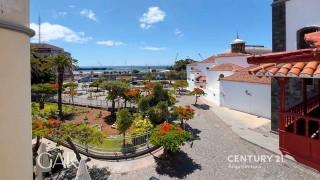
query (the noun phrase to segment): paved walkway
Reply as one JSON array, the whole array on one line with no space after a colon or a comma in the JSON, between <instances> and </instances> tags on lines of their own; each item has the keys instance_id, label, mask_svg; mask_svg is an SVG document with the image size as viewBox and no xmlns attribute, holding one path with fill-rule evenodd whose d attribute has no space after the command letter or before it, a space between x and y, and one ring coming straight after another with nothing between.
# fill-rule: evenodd
<instances>
[{"instance_id":1,"label":"paved walkway","mask_svg":"<svg viewBox=\"0 0 320 180\"><path fill-rule=\"evenodd\" d=\"M153 176L162 180L167 179L221 179L225 180L234 179L302 179L310 180L315 179L320 179L320 175L318 172L299 164L285 158L277 163L277 154L248 142L249 141L265 146L270 146L276 148L275 143L270 139L257 132L252 130L265 124L269 120L263 119L259 119L234 111L210 105L210 102L203 102L200 100L199 104L206 104L203 109L196 109L196 115L194 119L187 121L191 128L190 131L194 134L195 138L192 148L188 142L182 147L182 151L167 161L161 160L151 155L137 160L116 162L93 160L88 162L92 179L139 179L146 180ZM265 156L271 158L270 162L261 160L251 161L248 160L239 162L238 156L246 157L251 156L258 158ZM181 96L177 105L189 105L194 103L194 97L186 96ZM71 177L75 170L66 175L60 175L60 179ZM207 105L211 106L206 109ZM276 142L275 138L272 139Z\"/></svg>"},{"instance_id":2,"label":"paved walkway","mask_svg":"<svg viewBox=\"0 0 320 180\"><path fill-rule=\"evenodd\" d=\"M238 111L234 110L230 110L230 109L217 106L212 102L206 98L202 96L201 101L209 105L211 110L225 123L230 126L233 131L241 138L261 147L266 149L274 153L281 155L281 151L279 149L279 143L278 136L275 138L270 135L263 134L253 130L267 124L271 124L269 119L259 117ZM294 159L289 156L285 156L292 160Z\"/></svg>"}]
</instances>

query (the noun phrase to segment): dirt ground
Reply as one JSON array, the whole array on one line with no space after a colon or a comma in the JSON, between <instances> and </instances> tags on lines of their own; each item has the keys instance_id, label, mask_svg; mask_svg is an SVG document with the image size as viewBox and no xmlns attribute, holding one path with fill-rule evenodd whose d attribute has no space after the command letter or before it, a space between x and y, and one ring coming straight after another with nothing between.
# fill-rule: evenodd
<instances>
[{"instance_id":1,"label":"dirt ground","mask_svg":"<svg viewBox=\"0 0 320 180\"><path fill-rule=\"evenodd\" d=\"M78 113L77 113L73 116L69 118L71 119L65 120L69 123L83 123L83 120L86 115L88 118L89 124L87 125L91 126L97 124L102 125L102 131L104 134L112 136L113 135L119 135L120 133L115 129L110 126L115 123L115 119L110 117L110 112L108 111L98 109L90 108L84 108L84 112ZM128 133L132 131L134 127L133 124L128 131L125 133ZM99 118L97 117L100 111L102 112L102 116Z\"/></svg>"}]
</instances>

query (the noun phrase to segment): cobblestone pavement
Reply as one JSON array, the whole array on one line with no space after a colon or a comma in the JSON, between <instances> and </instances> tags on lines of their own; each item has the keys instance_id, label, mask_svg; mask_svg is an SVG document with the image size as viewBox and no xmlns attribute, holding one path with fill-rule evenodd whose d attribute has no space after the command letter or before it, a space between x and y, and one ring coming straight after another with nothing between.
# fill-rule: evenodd
<instances>
[{"instance_id":1,"label":"cobblestone pavement","mask_svg":"<svg viewBox=\"0 0 320 180\"><path fill-rule=\"evenodd\" d=\"M277 159L276 155L270 152L241 139L220 119L209 109L196 109L196 117L188 122L195 137L192 148L190 143L186 143L182 148L183 151L174 157L169 162L158 160L157 164L143 169L119 174L110 174L109 179L130 179L134 180L139 179L146 180L153 176L161 179L203 179L210 180L223 179L223 180L244 179L256 180L263 179L304 179L309 180L316 179L320 179L320 174L316 171L294 162L285 158L283 160ZM256 162L251 158L251 162L237 162L230 162L227 160L236 161L236 155L249 157L251 155L255 157L255 161L263 156L270 158L273 154L271 161L262 162L263 160ZM178 105L188 105L194 103L194 97L182 96ZM280 162L275 161L280 160Z\"/></svg>"}]
</instances>

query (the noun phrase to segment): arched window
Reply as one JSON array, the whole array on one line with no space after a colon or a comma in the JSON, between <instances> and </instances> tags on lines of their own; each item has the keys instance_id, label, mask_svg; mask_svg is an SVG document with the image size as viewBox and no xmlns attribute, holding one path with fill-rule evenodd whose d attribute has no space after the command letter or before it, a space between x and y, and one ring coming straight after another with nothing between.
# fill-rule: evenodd
<instances>
[{"instance_id":1,"label":"arched window","mask_svg":"<svg viewBox=\"0 0 320 180\"><path fill-rule=\"evenodd\" d=\"M320 31L320 27L316 27L314 26L312 27L307 27L303 28L298 31L297 32L297 49L304 49L311 48L311 45L305 41L304 37L305 35L306 34L318 31Z\"/></svg>"},{"instance_id":2,"label":"arched window","mask_svg":"<svg viewBox=\"0 0 320 180\"><path fill-rule=\"evenodd\" d=\"M219 77L218 81L219 80L225 76L222 74L221 75L220 73Z\"/></svg>"}]
</instances>

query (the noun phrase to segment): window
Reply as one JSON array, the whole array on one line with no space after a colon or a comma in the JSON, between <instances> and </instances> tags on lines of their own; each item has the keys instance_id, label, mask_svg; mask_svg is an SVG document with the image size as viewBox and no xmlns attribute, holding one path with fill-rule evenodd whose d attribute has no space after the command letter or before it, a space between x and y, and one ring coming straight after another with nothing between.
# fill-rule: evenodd
<instances>
[{"instance_id":1,"label":"window","mask_svg":"<svg viewBox=\"0 0 320 180\"><path fill-rule=\"evenodd\" d=\"M206 67L206 69L209 69L209 67Z\"/></svg>"},{"instance_id":2,"label":"window","mask_svg":"<svg viewBox=\"0 0 320 180\"><path fill-rule=\"evenodd\" d=\"M195 69L193 68L195 67L191 67L191 70Z\"/></svg>"},{"instance_id":3,"label":"window","mask_svg":"<svg viewBox=\"0 0 320 180\"><path fill-rule=\"evenodd\" d=\"M219 77L218 81L219 80L225 76L222 74L221 75L220 73Z\"/></svg>"},{"instance_id":4,"label":"window","mask_svg":"<svg viewBox=\"0 0 320 180\"><path fill-rule=\"evenodd\" d=\"M311 45L305 41L304 36L306 34L318 31L320 31L320 27L307 27L303 28L298 31L297 32L297 49L304 49L311 48Z\"/></svg>"}]
</instances>

